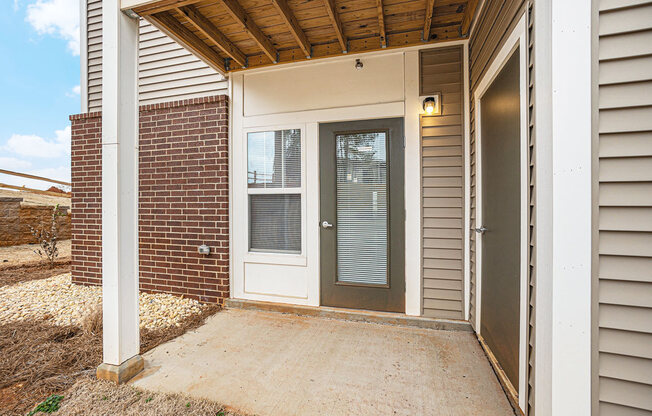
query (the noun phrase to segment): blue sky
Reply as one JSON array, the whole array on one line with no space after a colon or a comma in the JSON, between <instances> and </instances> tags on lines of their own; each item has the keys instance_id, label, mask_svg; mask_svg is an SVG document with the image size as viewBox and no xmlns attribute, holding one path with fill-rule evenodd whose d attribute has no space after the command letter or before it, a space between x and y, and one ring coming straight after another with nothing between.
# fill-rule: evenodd
<instances>
[{"instance_id":1,"label":"blue sky","mask_svg":"<svg viewBox=\"0 0 652 416\"><path fill-rule=\"evenodd\" d=\"M70 123L67 116L80 112L79 84L80 80L79 37L79 0L1 0L0 5L0 114L0 168L39 175L68 181L70 177ZM0 182L31 187L47 188L50 184L0 174Z\"/></svg>"}]
</instances>

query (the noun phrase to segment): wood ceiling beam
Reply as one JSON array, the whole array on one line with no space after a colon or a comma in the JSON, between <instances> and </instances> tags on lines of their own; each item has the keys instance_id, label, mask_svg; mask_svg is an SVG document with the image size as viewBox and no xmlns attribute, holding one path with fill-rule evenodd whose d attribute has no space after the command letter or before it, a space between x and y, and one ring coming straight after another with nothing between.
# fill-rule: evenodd
<instances>
[{"instance_id":1,"label":"wood ceiling beam","mask_svg":"<svg viewBox=\"0 0 652 416\"><path fill-rule=\"evenodd\" d=\"M386 49L387 45L386 30L385 26L384 11L383 0L376 0L376 4L378 13L379 28L381 47Z\"/></svg>"},{"instance_id":2,"label":"wood ceiling beam","mask_svg":"<svg viewBox=\"0 0 652 416\"><path fill-rule=\"evenodd\" d=\"M311 45L304 32L299 25L298 22L288 4L286 0L272 0L273 5L274 5L289 28L293 36L308 59L311 57Z\"/></svg>"},{"instance_id":3,"label":"wood ceiling beam","mask_svg":"<svg viewBox=\"0 0 652 416\"><path fill-rule=\"evenodd\" d=\"M221 50L243 68L247 66L247 61L246 57L222 32L217 29L213 23L199 12L195 6L190 5L175 9L181 14L198 30L211 41Z\"/></svg>"},{"instance_id":4,"label":"wood ceiling beam","mask_svg":"<svg viewBox=\"0 0 652 416\"><path fill-rule=\"evenodd\" d=\"M428 41L430 37L430 34L432 23L434 12L434 6L435 0L426 0L425 20L424 24L423 35L423 40Z\"/></svg>"},{"instance_id":5,"label":"wood ceiling beam","mask_svg":"<svg viewBox=\"0 0 652 416\"><path fill-rule=\"evenodd\" d=\"M199 57L210 66L223 75L226 73L226 69L224 59L197 36L178 21L168 12L164 12L145 16L149 22L164 33Z\"/></svg>"},{"instance_id":6,"label":"wood ceiling beam","mask_svg":"<svg viewBox=\"0 0 652 416\"><path fill-rule=\"evenodd\" d=\"M468 33L476 11L479 1L477 0L468 0L461 26L460 34L465 37Z\"/></svg>"},{"instance_id":7,"label":"wood ceiling beam","mask_svg":"<svg viewBox=\"0 0 652 416\"><path fill-rule=\"evenodd\" d=\"M337 12L335 0L324 0L325 6L330 19L341 47L343 53L347 53L348 49L347 42L347 38L344 34L342 27L341 21Z\"/></svg>"},{"instance_id":8,"label":"wood ceiling beam","mask_svg":"<svg viewBox=\"0 0 652 416\"><path fill-rule=\"evenodd\" d=\"M249 34L267 56L274 63L278 63L278 52L269 39L260 29L249 16L237 0L220 0L228 12L243 28L245 32Z\"/></svg>"}]
</instances>

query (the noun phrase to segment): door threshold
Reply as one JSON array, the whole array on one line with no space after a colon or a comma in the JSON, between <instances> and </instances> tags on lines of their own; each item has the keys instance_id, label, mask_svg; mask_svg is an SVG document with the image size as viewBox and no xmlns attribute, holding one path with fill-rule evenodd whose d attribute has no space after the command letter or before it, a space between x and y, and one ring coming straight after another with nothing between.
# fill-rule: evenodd
<instances>
[{"instance_id":1,"label":"door threshold","mask_svg":"<svg viewBox=\"0 0 652 416\"><path fill-rule=\"evenodd\" d=\"M473 331L469 322L460 320L440 319L406 315L399 313L373 311L330 307L322 306L318 307L259 301L229 298L225 300L225 308L230 309L240 309L275 312L305 316L309 316L359 322L411 327L440 330L468 332Z\"/></svg>"}]
</instances>

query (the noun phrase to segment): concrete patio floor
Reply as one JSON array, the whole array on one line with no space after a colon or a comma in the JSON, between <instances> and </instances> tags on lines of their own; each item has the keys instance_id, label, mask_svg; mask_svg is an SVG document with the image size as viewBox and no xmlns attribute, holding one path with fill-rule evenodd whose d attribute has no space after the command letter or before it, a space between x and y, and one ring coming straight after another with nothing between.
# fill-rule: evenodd
<instances>
[{"instance_id":1,"label":"concrete patio floor","mask_svg":"<svg viewBox=\"0 0 652 416\"><path fill-rule=\"evenodd\" d=\"M160 392L180 392L218 402L242 412L264 416L307 415L514 415L513 411L473 333L404 327L237 309L227 309L210 318L203 326L145 354L146 370L131 382L134 386Z\"/></svg>"}]
</instances>

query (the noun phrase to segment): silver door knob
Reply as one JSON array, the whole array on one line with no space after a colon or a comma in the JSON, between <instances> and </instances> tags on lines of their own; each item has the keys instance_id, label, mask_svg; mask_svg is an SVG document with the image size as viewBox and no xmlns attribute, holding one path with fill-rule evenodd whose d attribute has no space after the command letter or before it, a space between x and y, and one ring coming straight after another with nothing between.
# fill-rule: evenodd
<instances>
[{"instance_id":1,"label":"silver door knob","mask_svg":"<svg viewBox=\"0 0 652 416\"><path fill-rule=\"evenodd\" d=\"M476 233L483 234L487 231L487 228L483 226L479 227L481 228L475 228L474 230Z\"/></svg>"},{"instance_id":2,"label":"silver door knob","mask_svg":"<svg viewBox=\"0 0 652 416\"><path fill-rule=\"evenodd\" d=\"M323 221L321 224L321 227L325 229L332 228L333 226L332 224L327 221Z\"/></svg>"}]
</instances>

